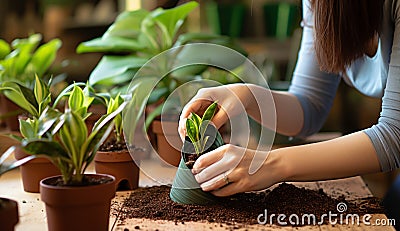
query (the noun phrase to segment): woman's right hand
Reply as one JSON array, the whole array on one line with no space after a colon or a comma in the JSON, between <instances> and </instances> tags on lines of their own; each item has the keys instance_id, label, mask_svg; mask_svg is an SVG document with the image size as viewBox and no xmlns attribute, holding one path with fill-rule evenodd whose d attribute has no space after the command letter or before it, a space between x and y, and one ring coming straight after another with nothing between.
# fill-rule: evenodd
<instances>
[{"instance_id":1,"label":"woman's right hand","mask_svg":"<svg viewBox=\"0 0 400 231\"><path fill-rule=\"evenodd\" d=\"M192 112L197 114L202 115L209 105L214 102L218 102L218 109L211 122L218 128L225 124L229 118L233 117L241 113L245 113L247 109L249 101L251 101L253 96L247 84L232 84L228 85L200 89L197 93L186 105L183 109L180 118L178 131L183 141L186 134L185 123L186 125L186 119L190 116Z\"/></svg>"}]
</instances>

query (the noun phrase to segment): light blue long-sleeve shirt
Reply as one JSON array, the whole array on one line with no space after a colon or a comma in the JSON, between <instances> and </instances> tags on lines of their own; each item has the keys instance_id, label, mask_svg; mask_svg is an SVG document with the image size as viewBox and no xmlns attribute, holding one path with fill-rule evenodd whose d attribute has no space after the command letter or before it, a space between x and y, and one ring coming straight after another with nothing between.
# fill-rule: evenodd
<instances>
[{"instance_id":1,"label":"light blue long-sleeve shirt","mask_svg":"<svg viewBox=\"0 0 400 231\"><path fill-rule=\"evenodd\" d=\"M303 0L303 35L297 63L289 91L297 97L301 104L304 112L304 125L298 136L302 137L310 135L318 131L324 123L332 105L339 84L342 78L348 84L367 96L376 97L382 97L382 110L377 124L364 130L371 140L378 156L382 171L389 171L400 167L400 0L386 0L384 6L384 18L377 51L374 57L366 56L355 61L343 75L330 74L320 71L313 46L313 14L310 9L310 0Z\"/></svg>"}]
</instances>

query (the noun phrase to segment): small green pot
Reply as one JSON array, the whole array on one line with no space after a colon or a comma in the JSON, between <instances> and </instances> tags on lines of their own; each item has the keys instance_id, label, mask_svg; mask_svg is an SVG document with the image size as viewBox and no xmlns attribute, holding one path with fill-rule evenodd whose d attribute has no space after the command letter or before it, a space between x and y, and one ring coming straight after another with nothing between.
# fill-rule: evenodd
<instances>
[{"instance_id":1,"label":"small green pot","mask_svg":"<svg viewBox=\"0 0 400 231\"><path fill-rule=\"evenodd\" d=\"M178 203L187 204L192 204L205 205L215 203L217 202L218 198L214 196L208 192L204 192L200 187L200 186L195 179L190 169L186 166L185 162L182 157L170 192L170 198L174 201Z\"/></svg>"},{"instance_id":2,"label":"small green pot","mask_svg":"<svg viewBox=\"0 0 400 231\"><path fill-rule=\"evenodd\" d=\"M181 154L181 159L170 193L170 198L177 203L188 204L206 205L215 203L218 201L218 197L216 197L210 193L203 191L192 173L190 168L186 164L185 157L188 153L192 153L194 149L192 144L189 139L186 139L183 146ZM204 153L211 151L223 145L224 143L220 134L216 128L210 125L209 130L207 127L206 135L207 135L215 139L209 139L210 145L208 149Z\"/></svg>"}]
</instances>

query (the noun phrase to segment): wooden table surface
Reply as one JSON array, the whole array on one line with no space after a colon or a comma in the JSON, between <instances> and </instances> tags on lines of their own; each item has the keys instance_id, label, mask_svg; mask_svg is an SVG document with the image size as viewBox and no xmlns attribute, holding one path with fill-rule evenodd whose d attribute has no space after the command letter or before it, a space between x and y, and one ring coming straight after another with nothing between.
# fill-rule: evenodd
<instances>
[{"instance_id":1,"label":"wooden table surface","mask_svg":"<svg viewBox=\"0 0 400 231\"><path fill-rule=\"evenodd\" d=\"M23 191L19 170L14 170L4 175L0 181L0 197L4 197L16 200L19 205L20 221L16 228L16 231L40 231L47 230L44 204L40 199L39 193L28 193ZM170 221L157 221L146 219L129 219L122 221L116 217L116 213L112 213L110 217L110 230L117 231L138 230L172 230L176 231L181 230L230 230L236 227L222 224L203 222L186 222L183 224ZM365 184L360 177L353 177L351 178L320 182L311 182L293 183L299 186L303 186L310 189L322 189L329 195L336 197L343 195L349 200L353 200L359 198L364 198L372 195ZM270 230L274 229L291 230L295 229L306 230L395 230L390 226L368 226L361 224L360 226L344 225L330 225L314 226L292 227L284 227L264 225L251 225L240 228L240 230ZM112 212L122 208L123 200L130 195L130 191L117 192L117 196L113 199ZM159 174L165 177L164 182L172 180L175 169L160 166L158 169ZM153 181L146 175L142 172L140 178L140 186L144 187L146 186L157 185L157 182ZM372 224L377 219L386 219L385 214L373 214L371 221ZM150 162L145 161L141 164L148 169L152 167Z\"/></svg>"},{"instance_id":2,"label":"wooden table surface","mask_svg":"<svg viewBox=\"0 0 400 231\"><path fill-rule=\"evenodd\" d=\"M44 203L40 199L40 194L36 193L28 193L23 191L22 183L20 173L18 169L5 173L0 179L0 197L10 198L17 201L19 207L20 221L15 230L18 231L43 231L47 230L45 207ZM146 219L127 219L123 221L118 218L115 212L110 214L110 230L115 231L142 230L172 230L176 231L181 230L230 230L235 229L238 227L221 224L203 222L186 222L183 224L170 221L157 221ZM344 195L347 200L354 200L358 198L364 198L372 195L360 176L351 178L319 182L311 182L293 183L293 184L311 189L321 189L329 195L333 197ZM144 187L163 184L171 184L175 175L176 169L155 162L153 157L140 163L141 168L139 186ZM251 225L240 228L240 230L272 230L276 229L287 230L386 230L396 230L391 226L368 226L362 223L360 226L354 225L325 225L319 226L287 227L264 225ZM130 191L117 192L112 204L112 211L117 211L123 208L123 200L130 195ZM371 225L378 219L387 219L384 214L372 214ZM94 168L90 166L87 173L94 172Z\"/></svg>"}]
</instances>

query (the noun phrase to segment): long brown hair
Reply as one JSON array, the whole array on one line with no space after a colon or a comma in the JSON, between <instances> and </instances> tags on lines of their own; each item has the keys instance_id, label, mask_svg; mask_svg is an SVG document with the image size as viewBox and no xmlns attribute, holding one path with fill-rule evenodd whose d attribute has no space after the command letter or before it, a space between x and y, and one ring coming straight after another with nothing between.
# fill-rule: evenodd
<instances>
[{"instance_id":1,"label":"long brown hair","mask_svg":"<svg viewBox=\"0 0 400 231\"><path fill-rule=\"evenodd\" d=\"M344 71L354 60L363 56L371 42L380 31L383 17L383 8L384 0L311 0L312 10L314 12L315 42L315 48L316 54L321 70L334 73L339 73Z\"/></svg>"}]
</instances>

